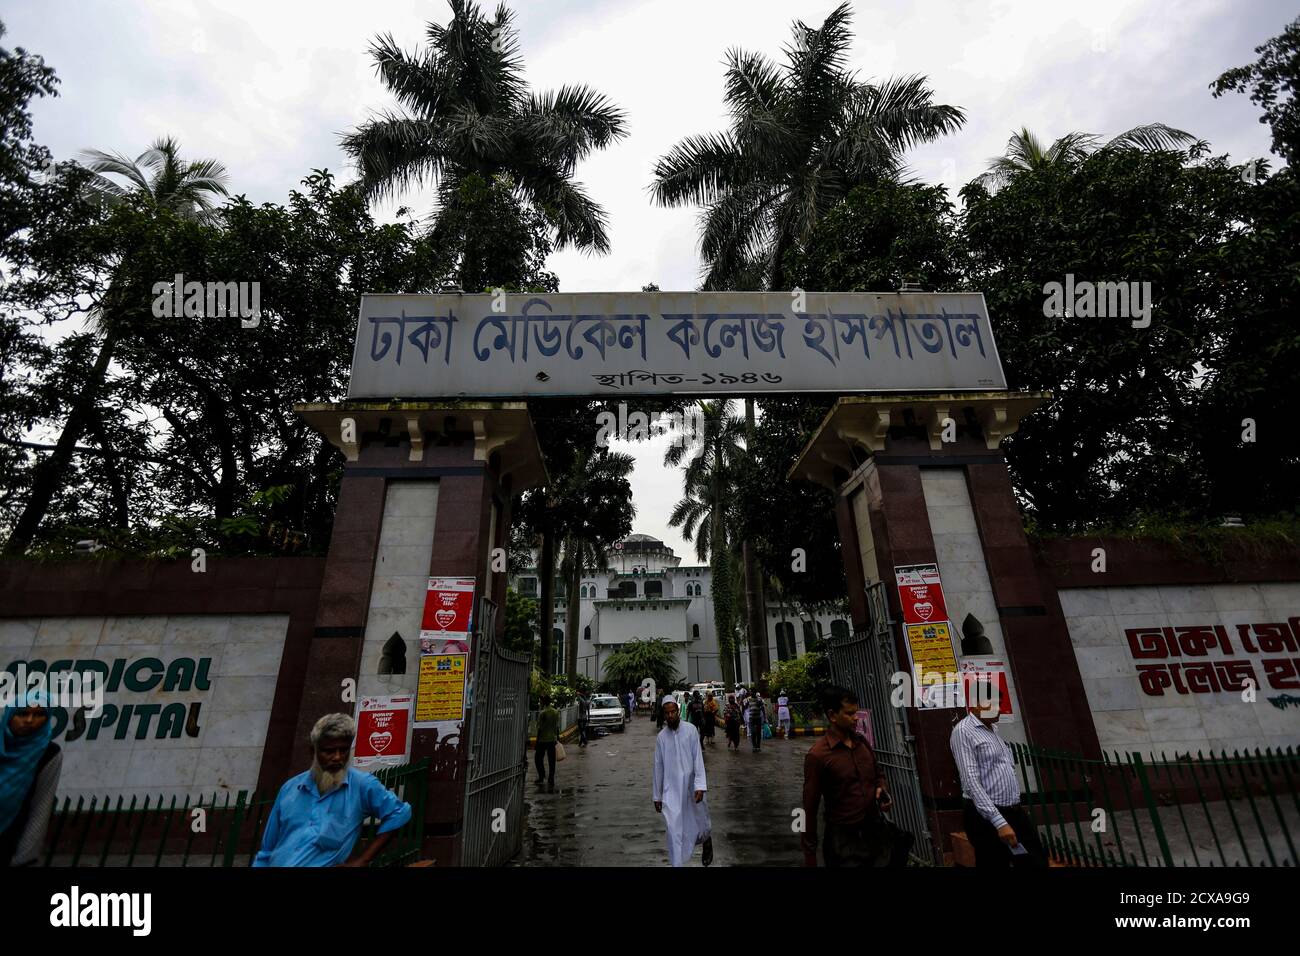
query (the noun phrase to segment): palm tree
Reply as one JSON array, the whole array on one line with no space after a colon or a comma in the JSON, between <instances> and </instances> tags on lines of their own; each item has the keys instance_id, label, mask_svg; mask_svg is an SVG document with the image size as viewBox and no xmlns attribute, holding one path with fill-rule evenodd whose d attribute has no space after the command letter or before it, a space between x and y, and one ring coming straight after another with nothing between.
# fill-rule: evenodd
<instances>
[{"instance_id":1,"label":"palm tree","mask_svg":"<svg viewBox=\"0 0 1300 956\"><path fill-rule=\"evenodd\" d=\"M749 460L747 451L741 443L744 422L733 413L730 400L701 402L701 430L694 442L674 444L665 455L664 464L669 467L679 467L693 446L696 451L684 468L684 493L670 516L670 527L681 527L685 539L694 540L697 559L710 562L715 630L718 636L724 682L731 684L735 682L734 649L736 606L734 588L736 573L733 548L728 541L729 509L735 500L734 481L737 470L746 466Z\"/></svg>"},{"instance_id":2,"label":"palm tree","mask_svg":"<svg viewBox=\"0 0 1300 956\"><path fill-rule=\"evenodd\" d=\"M862 81L844 69L851 37L849 3L835 9L817 30L797 21L781 68L762 55L738 50L728 51L724 98L732 116L730 130L685 138L656 163L651 191L654 201L664 206L703 205L701 246L706 289L783 288L785 252L806 242L823 215L858 185L899 176L902 151L960 128L966 119L961 108L935 104L924 76L891 78L878 85Z\"/></svg>"},{"instance_id":3,"label":"palm tree","mask_svg":"<svg viewBox=\"0 0 1300 956\"><path fill-rule=\"evenodd\" d=\"M155 212L167 210L185 219L209 218L215 211L214 197L227 195L228 173L222 164L211 159L188 162L181 161L178 142L169 136L158 140L133 160L122 154L93 150L83 151L81 164L96 175L86 184L90 194L106 204L115 204L130 199ZM109 177L114 176L127 180L124 185Z\"/></svg>"},{"instance_id":4,"label":"palm tree","mask_svg":"<svg viewBox=\"0 0 1300 956\"><path fill-rule=\"evenodd\" d=\"M654 201L664 206L703 205L701 243L705 289L781 289L785 284L785 254L807 243L824 214L859 185L898 178L904 150L959 129L966 119L961 108L934 103L926 78L916 75L889 79L877 85L861 80L846 70L851 14L847 1L836 8L816 30L797 20L781 67L760 54L737 50L728 51L724 98L732 116L730 130L685 138L656 163L651 191ZM741 544L749 637L756 675L766 669L766 617L762 595L762 573L747 541ZM752 438L755 419L754 400L745 399L746 430Z\"/></svg>"},{"instance_id":5,"label":"palm tree","mask_svg":"<svg viewBox=\"0 0 1300 956\"><path fill-rule=\"evenodd\" d=\"M565 502L561 575L566 584L565 668L570 681L576 678L579 616L581 608L579 592L581 578L585 570L605 567L607 549L616 541L630 533L635 512L628 477L636 464L633 456L601 449L593 451L582 449L576 456L572 466L556 483L555 494ZM549 644L543 634L543 647Z\"/></svg>"},{"instance_id":6,"label":"palm tree","mask_svg":"<svg viewBox=\"0 0 1300 956\"><path fill-rule=\"evenodd\" d=\"M376 39L370 49L381 82L396 96L404 111L382 113L343 138L343 146L356 162L364 189L371 197L388 197L411 186L436 182L439 212L434 225L456 209L464 182L474 175L486 183L503 183L538 212L553 231L555 246L608 252L605 211L572 179L577 163L594 150L604 148L626 134L624 113L602 95L583 85L567 85L554 92L531 93L525 81L511 11L501 4L489 20L471 0L449 0L453 15L449 25L427 24L427 50L405 54L388 34Z\"/></svg>"},{"instance_id":7,"label":"palm tree","mask_svg":"<svg viewBox=\"0 0 1300 956\"><path fill-rule=\"evenodd\" d=\"M216 160L182 161L177 141L164 136L133 160L121 154L90 150L83 152L84 165L93 173L86 186L90 198L106 206L134 202L153 215L171 214L189 219L204 219L214 214L214 197L227 195L228 173ZM93 417L96 403L118 343L126 331L116 314L114 285L111 280L103 300L89 315L102 339L99 352L81 391L73 400L69 415L52 452L35 468L31 492L3 552L8 555L22 555L30 545L64 479L75 448ZM120 258L129 257L130 249L121 251ZM122 177L126 184L117 182L112 177Z\"/></svg>"},{"instance_id":8,"label":"palm tree","mask_svg":"<svg viewBox=\"0 0 1300 956\"><path fill-rule=\"evenodd\" d=\"M1154 151L1174 149L1194 141L1192 135L1159 122L1133 128L1102 144L1096 134L1073 132L1066 134L1047 147L1026 127L1013 134L1008 141L1005 154L990 160L989 169L974 180L991 192L995 192L1021 174L1056 167L1071 167L1098 152L1131 150L1140 151Z\"/></svg>"}]
</instances>

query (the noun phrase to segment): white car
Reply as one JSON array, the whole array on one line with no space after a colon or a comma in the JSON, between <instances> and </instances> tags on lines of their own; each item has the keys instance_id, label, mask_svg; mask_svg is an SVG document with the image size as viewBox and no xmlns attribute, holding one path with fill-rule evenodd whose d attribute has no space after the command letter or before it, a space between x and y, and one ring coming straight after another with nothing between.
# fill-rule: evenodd
<instances>
[{"instance_id":1,"label":"white car","mask_svg":"<svg viewBox=\"0 0 1300 956\"><path fill-rule=\"evenodd\" d=\"M599 727L620 732L625 731L625 712L623 706L615 696L604 694L595 694L590 699L588 717L588 729Z\"/></svg>"}]
</instances>

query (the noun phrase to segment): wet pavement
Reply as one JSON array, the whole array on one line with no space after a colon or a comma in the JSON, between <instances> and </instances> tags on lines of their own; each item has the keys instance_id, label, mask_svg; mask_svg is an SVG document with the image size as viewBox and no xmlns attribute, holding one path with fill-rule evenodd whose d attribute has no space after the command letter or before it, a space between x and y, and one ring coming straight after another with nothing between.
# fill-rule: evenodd
<instances>
[{"instance_id":1,"label":"wet pavement","mask_svg":"<svg viewBox=\"0 0 1300 956\"><path fill-rule=\"evenodd\" d=\"M650 719L639 715L621 732L592 739L587 749L578 748L576 740L565 744L567 758L557 764L555 794L537 789L532 749L528 751L524 848L514 865L535 866L668 866L663 819L655 812L651 796L655 725ZM793 812L801 803L803 758L817 737L764 740L759 754L752 753L748 739L742 735L740 753L728 751L720 727L713 746L704 746L709 806L713 826L714 866L801 866L799 836L792 830ZM701 867L698 847L689 865Z\"/></svg>"}]
</instances>

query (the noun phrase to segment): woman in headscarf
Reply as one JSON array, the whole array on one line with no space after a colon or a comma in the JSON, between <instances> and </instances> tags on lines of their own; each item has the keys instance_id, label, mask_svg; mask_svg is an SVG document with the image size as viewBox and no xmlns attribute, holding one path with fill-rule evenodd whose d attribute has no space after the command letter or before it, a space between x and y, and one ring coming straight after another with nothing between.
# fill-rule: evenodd
<instances>
[{"instance_id":1,"label":"woman in headscarf","mask_svg":"<svg viewBox=\"0 0 1300 956\"><path fill-rule=\"evenodd\" d=\"M728 748L734 747L738 752L740 745L741 709L736 699L736 694L728 694L725 715L725 731L728 743Z\"/></svg>"},{"instance_id":2,"label":"woman in headscarf","mask_svg":"<svg viewBox=\"0 0 1300 956\"><path fill-rule=\"evenodd\" d=\"M61 767L61 750L52 740L53 730L43 694L20 694L14 705L3 710L0 740L0 867L34 864L39 856L52 810Z\"/></svg>"}]
</instances>

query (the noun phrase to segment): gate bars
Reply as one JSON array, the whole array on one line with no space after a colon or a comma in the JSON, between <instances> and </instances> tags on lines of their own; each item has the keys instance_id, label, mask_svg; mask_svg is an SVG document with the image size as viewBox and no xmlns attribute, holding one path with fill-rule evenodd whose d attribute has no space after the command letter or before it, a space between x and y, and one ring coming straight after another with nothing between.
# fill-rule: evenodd
<instances>
[{"instance_id":1,"label":"gate bars","mask_svg":"<svg viewBox=\"0 0 1300 956\"><path fill-rule=\"evenodd\" d=\"M497 645L496 634L497 606L487 598L480 598L475 634L476 658L470 702L470 747L461 866L500 866L515 856L522 847L528 716L528 700L531 654L508 652Z\"/></svg>"}]
</instances>

